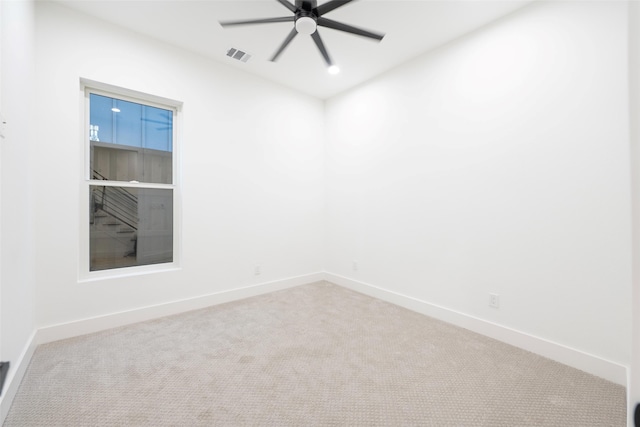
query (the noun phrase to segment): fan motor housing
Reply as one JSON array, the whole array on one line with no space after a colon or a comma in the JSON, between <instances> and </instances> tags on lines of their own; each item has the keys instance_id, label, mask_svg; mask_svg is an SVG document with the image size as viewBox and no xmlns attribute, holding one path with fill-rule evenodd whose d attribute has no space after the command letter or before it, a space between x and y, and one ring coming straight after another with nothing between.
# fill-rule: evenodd
<instances>
[{"instance_id":1,"label":"fan motor housing","mask_svg":"<svg viewBox=\"0 0 640 427\"><path fill-rule=\"evenodd\" d=\"M317 1L315 0L296 0L295 4L297 8L307 12L311 12L315 10L317 7Z\"/></svg>"}]
</instances>

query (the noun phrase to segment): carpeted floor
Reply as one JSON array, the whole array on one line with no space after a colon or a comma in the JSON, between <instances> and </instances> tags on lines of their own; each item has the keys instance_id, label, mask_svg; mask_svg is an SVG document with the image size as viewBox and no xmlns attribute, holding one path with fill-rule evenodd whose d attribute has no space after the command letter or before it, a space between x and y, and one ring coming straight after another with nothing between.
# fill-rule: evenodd
<instances>
[{"instance_id":1,"label":"carpeted floor","mask_svg":"<svg viewBox=\"0 0 640 427\"><path fill-rule=\"evenodd\" d=\"M4 426L306 426L311 425L348 426L622 426L626 425L625 388L516 348L384 302L323 282L40 346L36 351Z\"/></svg>"}]
</instances>

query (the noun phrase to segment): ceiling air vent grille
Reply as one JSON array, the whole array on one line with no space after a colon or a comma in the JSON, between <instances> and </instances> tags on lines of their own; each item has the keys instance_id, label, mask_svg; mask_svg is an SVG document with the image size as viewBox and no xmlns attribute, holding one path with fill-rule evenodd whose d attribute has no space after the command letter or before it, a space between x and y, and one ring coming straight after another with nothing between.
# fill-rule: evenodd
<instances>
[{"instance_id":1,"label":"ceiling air vent grille","mask_svg":"<svg viewBox=\"0 0 640 427\"><path fill-rule=\"evenodd\" d=\"M235 48L230 48L229 50L228 48L226 55L234 59L236 59L246 63L251 57L251 55L247 54L247 53Z\"/></svg>"}]
</instances>

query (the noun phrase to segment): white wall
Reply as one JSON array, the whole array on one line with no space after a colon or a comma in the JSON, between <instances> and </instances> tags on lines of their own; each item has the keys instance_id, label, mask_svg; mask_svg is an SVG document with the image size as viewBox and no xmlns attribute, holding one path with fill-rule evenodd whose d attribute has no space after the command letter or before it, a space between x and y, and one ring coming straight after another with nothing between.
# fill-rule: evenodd
<instances>
[{"instance_id":1,"label":"white wall","mask_svg":"<svg viewBox=\"0 0 640 427\"><path fill-rule=\"evenodd\" d=\"M632 311L632 353L627 391L629 414L629 425L633 425L633 419L635 406L640 403L640 2L629 2L629 63L630 131L632 186L632 266L633 270Z\"/></svg>"},{"instance_id":2,"label":"white wall","mask_svg":"<svg viewBox=\"0 0 640 427\"><path fill-rule=\"evenodd\" d=\"M42 327L215 293L322 271L324 189L322 136L305 130L310 126L322 126L324 116L322 102L249 75L235 69L168 46L48 2L39 2L36 7L37 27L37 145L31 170L39 188L36 202L37 282L37 326ZM183 102L180 140L182 196L182 268L176 271L88 282L78 282L80 228L80 199L83 153L80 78L89 79ZM255 264L261 264L262 275L254 276Z\"/></svg>"},{"instance_id":3,"label":"white wall","mask_svg":"<svg viewBox=\"0 0 640 427\"><path fill-rule=\"evenodd\" d=\"M326 271L512 329L627 366L630 361L631 296L630 277L630 206L627 97L627 5L623 2L548 2L536 4L390 72L327 103L327 239ZM488 307L490 292L500 294L500 309Z\"/></svg>"},{"instance_id":4,"label":"white wall","mask_svg":"<svg viewBox=\"0 0 640 427\"><path fill-rule=\"evenodd\" d=\"M12 362L0 403L0 423L8 409L8 405L20 379L15 382L14 387L9 387L18 370L20 361L29 350L29 344L35 331L34 320L34 291L35 285L34 260L34 232L33 221L34 203L33 170L31 166L32 150L34 139L32 110L33 102L34 50L33 46L34 32L33 3L29 1L4 2L0 3L1 29L0 111L7 122L5 138L0 140L0 174L2 200L0 214L1 245L0 270L0 360Z\"/></svg>"}]
</instances>

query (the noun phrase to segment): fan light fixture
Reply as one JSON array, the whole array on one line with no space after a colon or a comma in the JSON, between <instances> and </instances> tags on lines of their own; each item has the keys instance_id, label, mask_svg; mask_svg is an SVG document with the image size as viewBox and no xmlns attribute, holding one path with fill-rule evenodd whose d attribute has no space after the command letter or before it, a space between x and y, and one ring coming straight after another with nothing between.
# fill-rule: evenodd
<instances>
[{"instance_id":1,"label":"fan light fixture","mask_svg":"<svg viewBox=\"0 0 640 427\"><path fill-rule=\"evenodd\" d=\"M379 41L384 38L384 34L370 31L326 18L324 15L353 1L354 0L329 0L318 6L318 0L297 0L293 3L289 0L276 0L293 14L287 16L268 18L232 21L223 21L219 22L222 27L257 24L293 22L293 27L285 39L270 59L275 62L285 49L298 34L310 35L312 39L322 56L328 68L329 74L337 74L339 69L333 62L321 38L317 27L325 27Z\"/></svg>"},{"instance_id":2,"label":"fan light fixture","mask_svg":"<svg viewBox=\"0 0 640 427\"><path fill-rule=\"evenodd\" d=\"M295 25L296 31L301 34L310 35L316 32L317 25L315 20L309 17L301 17L296 20Z\"/></svg>"}]
</instances>

